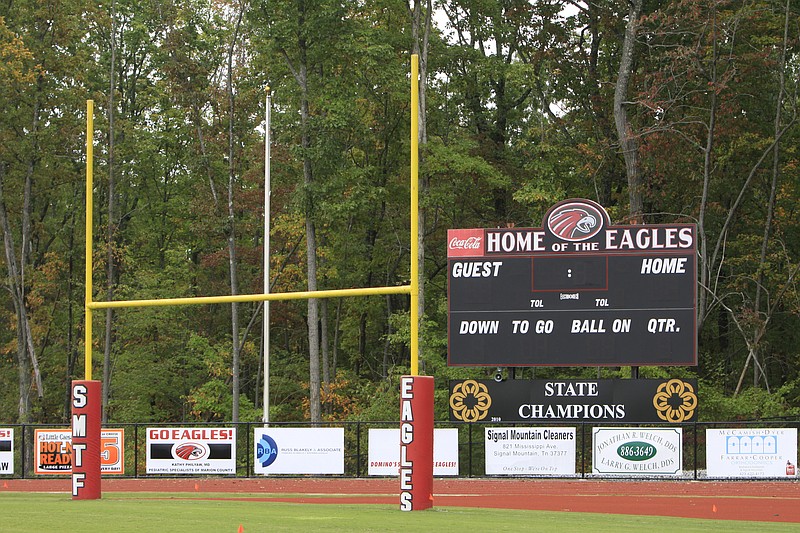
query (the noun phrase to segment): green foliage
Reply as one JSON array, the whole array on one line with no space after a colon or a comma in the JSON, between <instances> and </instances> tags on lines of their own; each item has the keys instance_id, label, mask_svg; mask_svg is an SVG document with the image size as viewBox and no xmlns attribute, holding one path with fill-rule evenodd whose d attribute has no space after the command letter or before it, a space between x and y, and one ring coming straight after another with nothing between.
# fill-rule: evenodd
<instances>
[{"instance_id":1,"label":"green foliage","mask_svg":"<svg viewBox=\"0 0 800 533\"><path fill-rule=\"evenodd\" d=\"M732 396L724 391L717 385L703 381L699 385L698 397L700 406L698 411L701 421L722 421L757 420L779 418L792 418L800 416L800 408L797 404L798 383L789 383L769 393L764 389L751 387L744 389L738 396Z\"/></svg>"},{"instance_id":2,"label":"green foliage","mask_svg":"<svg viewBox=\"0 0 800 533\"><path fill-rule=\"evenodd\" d=\"M84 280L85 108L88 97L95 101L93 299L144 299L230 294L229 249L236 252L240 293L262 291L265 84L272 88L270 279L274 293L307 289L306 216L316 224L319 289L406 285L409 279L409 56L415 34L407 3L382 1L297 3L283 0L252 2L237 29L236 10L217 2L21 2L0 6L0 200L9 220L3 237L17 264L3 256L0 327L0 420L17 420L20 391L30 391L30 418L43 423L68 420L68 381L82 376ZM709 278L699 292L711 302L699 317L699 368L641 368L642 377L699 376L706 419L796 415L800 374L800 310L796 274L800 259L797 96L798 28L790 22L783 63L783 7L759 0L750 3L689 1L645 4L626 107L639 145L647 222L699 222L704 246L697 265ZM603 203L615 222L627 220L629 194L611 106L627 9L622 3L596 2L565 12L559 3L452 0L437 5L449 26L432 29L427 57L425 140L421 147L421 205L424 210L425 314L420 334L421 371L436 378L437 418L445 418L448 380L489 376L493 369L447 367L447 228L538 225L549 206L567 197L587 197ZM108 417L113 421L228 420L232 409L232 318L230 305L115 310L112 317ZM323 409L328 419L395 419L398 377L409 371L409 300L408 296L328 299L326 321L330 374ZM295 422L307 418L309 387L307 308L305 300L271 304L270 419ZM260 307L240 303L241 420L260 420ZM520 377L628 378L630 368L519 368ZM30 382L34 372L20 327L24 309L43 383L41 399ZM94 314L94 372L101 373L105 312ZM752 348L765 372L754 375L747 357ZM227 58L233 43L234 54L229 88ZM115 262L114 278L108 281L107 256ZM786 130L773 153L776 128ZM11 298L15 279L24 297ZM734 397L743 369L745 388Z\"/></svg>"}]
</instances>

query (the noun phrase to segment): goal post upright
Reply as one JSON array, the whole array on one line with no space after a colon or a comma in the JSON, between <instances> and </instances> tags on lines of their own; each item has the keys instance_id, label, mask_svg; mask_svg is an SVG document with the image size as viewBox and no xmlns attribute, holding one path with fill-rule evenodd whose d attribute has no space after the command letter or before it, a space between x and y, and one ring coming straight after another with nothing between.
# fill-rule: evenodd
<instances>
[{"instance_id":1,"label":"goal post upright","mask_svg":"<svg viewBox=\"0 0 800 533\"><path fill-rule=\"evenodd\" d=\"M86 100L86 156L85 271L84 380L72 380L70 387L71 423L71 492L72 500L92 500L101 498L101 427L102 411L101 382L92 380L92 315L93 227L93 128L94 100Z\"/></svg>"},{"instance_id":2,"label":"goal post upright","mask_svg":"<svg viewBox=\"0 0 800 533\"><path fill-rule=\"evenodd\" d=\"M418 151L419 135L419 60L418 54L411 54L411 98L410 169L410 259L410 371L412 376L418 375L419 359L418 333L419 323L419 259L418 255L419 247L418 190L419 186L418 179L419 155Z\"/></svg>"},{"instance_id":3,"label":"goal post upright","mask_svg":"<svg viewBox=\"0 0 800 533\"><path fill-rule=\"evenodd\" d=\"M419 269L419 221L418 214L419 164L419 55L411 54L411 74L410 177L411 203L410 207L411 243L410 343L411 355L410 376L401 376L400 389L400 424L399 463L400 490L399 499L401 511L425 510L433 507L433 484L434 380L432 376L419 376Z\"/></svg>"},{"instance_id":4,"label":"goal post upright","mask_svg":"<svg viewBox=\"0 0 800 533\"><path fill-rule=\"evenodd\" d=\"M86 135L86 178L85 201L85 327L85 343L84 380L92 380L92 296L93 288L92 281L93 259L92 253L93 249L93 161L93 122L94 104L93 100L87 100Z\"/></svg>"}]
</instances>

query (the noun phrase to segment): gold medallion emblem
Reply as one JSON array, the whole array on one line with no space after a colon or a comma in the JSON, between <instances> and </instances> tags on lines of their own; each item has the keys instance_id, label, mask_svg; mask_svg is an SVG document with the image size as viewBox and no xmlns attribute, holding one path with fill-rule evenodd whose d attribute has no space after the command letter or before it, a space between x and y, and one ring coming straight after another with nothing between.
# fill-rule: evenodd
<instances>
[{"instance_id":1,"label":"gold medallion emblem","mask_svg":"<svg viewBox=\"0 0 800 533\"><path fill-rule=\"evenodd\" d=\"M487 415L492 402L491 397L486 386L474 380L465 380L454 387L450 397L450 405L454 417L459 420L466 422L476 422L484 419Z\"/></svg>"},{"instance_id":2,"label":"gold medallion emblem","mask_svg":"<svg viewBox=\"0 0 800 533\"><path fill-rule=\"evenodd\" d=\"M679 379L672 379L667 382L660 384L653 399L653 403L658 415L662 420L673 423L679 423L688 420L692 418L697 407L698 403L696 392L692 385Z\"/></svg>"}]
</instances>

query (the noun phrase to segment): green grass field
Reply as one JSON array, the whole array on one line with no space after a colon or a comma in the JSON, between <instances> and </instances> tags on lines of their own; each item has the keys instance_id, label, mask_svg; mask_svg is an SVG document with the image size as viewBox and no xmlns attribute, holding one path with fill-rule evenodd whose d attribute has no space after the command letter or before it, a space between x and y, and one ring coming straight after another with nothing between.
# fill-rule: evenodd
<instances>
[{"instance_id":1,"label":"green grass field","mask_svg":"<svg viewBox=\"0 0 800 533\"><path fill-rule=\"evenodd\" d=\"M256 501L266 495L229 494L104 493L101 500L75 501L63 494L19 493L1 493L0 498L0 531L7 532L193 532L238 532L240 527L245 533L294 531L393 531L433 533L443 531L486 532L493 531L624 532L659 531L704 532L786 532L799 530L797 524L682 519L677 518L444 507L407 513L399 511L398 506L378 505L298 504Z\"/></svg>"}]
</instances>

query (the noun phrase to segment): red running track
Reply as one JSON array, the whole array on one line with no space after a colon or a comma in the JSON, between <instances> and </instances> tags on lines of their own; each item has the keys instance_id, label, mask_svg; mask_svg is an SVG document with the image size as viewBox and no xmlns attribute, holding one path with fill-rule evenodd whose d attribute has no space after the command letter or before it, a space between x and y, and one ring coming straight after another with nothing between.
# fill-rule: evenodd
<instances>
[{"instance_id":1,"label":"red running track","mask_svg":"<svg viewBox=\"0 0 800 533\"><path fill-rule=\"evenodd\" d=\"M662 516L727 520L786 522L800 523L800 482L680 481L644 481L457 478L459 479L434 479L434 506L449 506ZM399 504L399 480L383 478L167 478L125 479L103 478L102 492L145 492L222 493L241 494L249 500L307 503L366 503ZM70 479L8 479L0 481L0 491L59 492L70 493Z\"/></svg>"}]
</instances>

